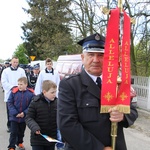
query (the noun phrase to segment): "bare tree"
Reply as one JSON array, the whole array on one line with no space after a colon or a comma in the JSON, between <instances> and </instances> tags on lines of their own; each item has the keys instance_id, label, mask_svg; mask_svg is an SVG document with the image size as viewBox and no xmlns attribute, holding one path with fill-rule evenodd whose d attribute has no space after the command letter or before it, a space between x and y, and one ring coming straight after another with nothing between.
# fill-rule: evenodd
<instances>
[{"instance_id":1,"label":"bare tree","mask_svg":"<svg viewBox=\"0 0 150 150\"><path fill-rule=\"evenodd\" d=\"M107 19L106 16L103 15L100 9L100 4L93 0L94 1L88 0L73 0L72 3L71 7L67 8L70 13L72 20L70 24L71 27L75 29L74 30L76 34L77 38L79 36L85 37L89 34L92 34L96 32L103 34L105 33L105 28L107 23Z\"/></svg>"},{"instance_id":2,"label":"bare tree","mask_svg":"<svg viewBox=\"0 0 150 150\"><path fill-rule=\"evenodd\" d=\"M148 70L150 59L149 55L150 51L148 46L149 34L148 35L150 28L149 30L150 24L149 26L150 20L150 0L142 1L143 0L136 1L132 1L124 0L123 7L124 10L128 13L131 18L135 18L136 22L135 24L132 24L131 29L131 67L132 73L133 75L137 75L139 74L138 67L145 65L144 67L145 69L144 73L147 75L150 74L150 71L148 74ZM99 1L93 0L72 0L72 4L71 7L67 8L70 13L72 17L72 21L70 22L70 26L75 29L73 30L77 39L82 37L86 37L89 34L93 34L94 32L98 32L105 35L107 26L107 22L109 17L109 15L103 15L100 9L102 7L101 6L105 5L108 9L112 9L117 7L118 0L111 0L113 1L107 0L103 0ZM136 46L139 42L144 44L145 42L143 41L147 41L145 47L143 47L143 49L144 55L140 55L144 57L145 63L139 65L139 57L135 56L140 54L136 52L140 50L139 49L135 49L135 44Z\"/></svg>"},{"instance_id":3,"label":"bare tree","mask_svg":"<svg viewBox=\"0 0 150 150\"><path fill-rule=\"evenodd\" d=\"M142 75L147 76L149 74L150 76L150 71L148 74L148 70L150 59L150 57L146 57L150 55L150 51L148 51L148 46L147 44L150 39L148 33L148 25L150 22L150 0L145 1L129 2L126 0L125 0L124 8L128 11L129 15L130 16L135 18L136 22L137 23L132 25L131 40L131 62L132 74L135 75ZM142 44L143 46L144 47L140 46L135 49L135 48L138 43ZM141 60L143 61L144 59L144 63L142 65ZM141 53L137 52L140 51L141 51ZM142 70L142 74L141 73Z\"/></svg>"}]
</instances>

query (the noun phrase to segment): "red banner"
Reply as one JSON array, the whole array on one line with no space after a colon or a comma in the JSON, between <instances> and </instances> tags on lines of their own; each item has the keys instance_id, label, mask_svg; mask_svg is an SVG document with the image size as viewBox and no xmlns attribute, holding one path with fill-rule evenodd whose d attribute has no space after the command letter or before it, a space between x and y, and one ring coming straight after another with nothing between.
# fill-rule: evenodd
<instances>
[{"instance_id":1,"label":"red banner","mask_svg":"<svg viewBox=\"0 0 150 150\"><path fill-rule=\"evenodd\" d=\"M109 22L108 23L107 32L105 44L105 49L103 65L102 83L101 100L101 113L107 113L109 109L109 108L117 106L118 110L125 113L130 113L130 19L125 12L123 12L124 16L123 31L122 45L120 45L119 41L119 37L120 31L119 33L120 15L120 11L117 7L116 9L111 10ZM119 75L119 79L118 81L118 77Z\"/></svg>"},{"instance_id":2,"label":"red banner","mask_svg":"<svg viewBox=\"0 0 150 150\"><path fill-rule=\"evenodd\" d=\"M123 112L128 112L128 106L130 106L130 86L131 82L130 71L130 18L126 15L128 14L124 13L124 25L125 27L123 29L123 36L122 45L121 62L121 79L122 81L119 87L118 91L117 100L116 99L117 104L122 105ZM127 107L127 111L126 109Z\"/></svg>"}]
</instances>

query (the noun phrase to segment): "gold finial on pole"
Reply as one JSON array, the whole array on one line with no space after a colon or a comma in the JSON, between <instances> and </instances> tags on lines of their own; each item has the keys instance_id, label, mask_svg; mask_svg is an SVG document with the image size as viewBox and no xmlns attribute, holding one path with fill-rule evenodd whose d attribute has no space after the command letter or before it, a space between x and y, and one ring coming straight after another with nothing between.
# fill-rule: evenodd
<instances>
[{"instance_id":1,"label":"gold finial on pole","mask_svg":"<svg viewBox=\"0 0 150 150\"><path fill-rule=\"evenodd\" d=\"M136 22L135 18L131 17L133 18L130 18L131 23L133 24L137 23Z\"/></svg>"},{"instance_id":2,"label":"gold finial on pole","mask_svg":"<svg viewBox=\"0 0 150 150\"><path fill-rule=\"evenodd\" d=\"M118 0L118 7L120 10L121 13L123 11L122 0Z\"/></svg>"},{"instance_id":3,"label":"gold finial on pole","mask_svg":"<svg viewBox=\"0 0 150 150\"><path fill-rule=\"evenodd\" d=\"M103 7L102 5L101 9L102 13L106 15L109 15L110 11L107 7Z\"/></svg>"},{"instance_id":4,"label":"gold finial on pole","mask_svg":"<svg viewBox=\"0 0 150 150\"><path fill-rule=\"evenodd\" d=\"M120 10L121 13L123 10L122 0L118 0L118 7ZM130 18L132 24L135 24L136 22L137 21L133 18Z\"/></svg>"}]
</instances>

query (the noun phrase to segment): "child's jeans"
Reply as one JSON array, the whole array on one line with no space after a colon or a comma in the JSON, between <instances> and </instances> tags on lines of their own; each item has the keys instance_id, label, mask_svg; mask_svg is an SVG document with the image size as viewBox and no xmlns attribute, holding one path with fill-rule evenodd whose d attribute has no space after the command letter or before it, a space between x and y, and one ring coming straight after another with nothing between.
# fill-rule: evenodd
<instances>
[{"instance_id":1,"label":"child's jeans","mask_svg":"<svg viewBox=\"0 0 150 150\"><path fill-rule=\"evenodd\" d=\"M11 124L10 129L10 133L9 144L8 148L15 148L15 145L18 145L19 143L23 143L24 131L25 133L26 126L25 122L21 123L15 122L16 121L11 121L10 124Z\"/></svg>"}]
</instances>

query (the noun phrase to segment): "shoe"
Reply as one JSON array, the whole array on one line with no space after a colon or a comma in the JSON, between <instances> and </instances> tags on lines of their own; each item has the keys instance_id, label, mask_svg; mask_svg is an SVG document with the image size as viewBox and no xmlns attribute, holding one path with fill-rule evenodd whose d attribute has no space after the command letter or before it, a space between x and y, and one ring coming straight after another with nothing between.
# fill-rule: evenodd
<instances>
[{"instance_id":1,"label":"shoe","mask_svg":"<svg viewBox=\"0 0 150 150\"><path fill-rule=\"evenodd\" d=\"M25 148L23 144L21 143L16 146L18 146L18 150L25 150Z\"/></svg>"},{"instance_id":2,"label":"shoe","mask_svg":"<svg viewBox=\"0 0 150 150\"><path fill-rule=\"evenodd\" d=\"M14 148L10 148L7 150L16 150Z\"/></svg>"}]
</instances>

